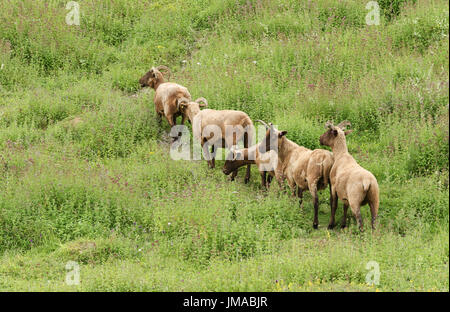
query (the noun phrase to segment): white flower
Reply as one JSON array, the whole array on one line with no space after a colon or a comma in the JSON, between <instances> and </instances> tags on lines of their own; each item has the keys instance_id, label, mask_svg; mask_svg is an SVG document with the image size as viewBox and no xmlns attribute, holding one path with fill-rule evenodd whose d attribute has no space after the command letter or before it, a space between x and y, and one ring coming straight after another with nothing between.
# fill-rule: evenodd
<instances>
[{"instance_id":1,"label":"white flower","mask_svg":"<svg viewBox=\"0 0 450 312\"><path fill-rule=\"evenodd\" d=\"M2 62L0 69L1 71L4 67L4 64Z\"/></svg>"},{"instance_id":2,"label":"white flower","mask_svg":"<svg viewBox=\"0 0 450 312\"><path fill-rule=\"evenodd\" d=\"M184 60L183 59L182 63L186 63L188 61Z\"/></svg>"},{"instance_id":3,"label":"white flower","mask_svg":"<svg viewBox=\"0 0 450 312\"><path fill-rule=\"evenodd\" d=\"M255 60L254 59L253 64L256 64L258 62Z\"/></svg>"},{"instance_id":4,"label":"white flower","mask_svg":"<svg viewBox=\"0 0 450 312\"><path fill-rule=\"evenodd\" d=\"M168 222L169 227L171 224L171 222Z\"/></svg>"},{"instance_id":5,"label":"white flower","mask_svg":"<svg viewBox=\"0 0 450 312\"><path fill-rule=\"evenodd\" d=\"M201 63L199 62L197 62L197 65L201 65Z\"/></svg>"},{"instance_id":6,"label":"white flower","mask_svg":"<svg viewBox=\"0 0 450 312\"><path fill-rule=\"evenodd\" d=\"M138 249L139 252L143 251L142 250L142 248Z\"/></svg>"}]
</instances>

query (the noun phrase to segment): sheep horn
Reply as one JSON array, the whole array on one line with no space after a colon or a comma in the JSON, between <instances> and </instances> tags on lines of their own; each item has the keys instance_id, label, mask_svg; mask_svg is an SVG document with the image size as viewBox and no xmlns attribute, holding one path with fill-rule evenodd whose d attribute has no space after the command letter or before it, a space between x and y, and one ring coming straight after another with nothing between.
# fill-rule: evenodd
<instances>
[{"instance_id":1,"label":"sheep horn","mask_svg":"<svg viewBox=\"0 0 450 312\"><path fill-rule=\"evenodd\" d=\"M328 129L334 129L334 126L332 122L331 121L327 121L325 125L325 128Z\"/></svg>"},{"instance_id":2,"label":"sheep horn","mask_svg":"<svg viewBox=\"0 0 450 312\"><path fill-rule=\"evenodd\" d=\"M264 128L269 129L269 127L264 121L260 120L256 120L256 121L261 123L266 127Z\"/></svg>"},{"instance_id":3,"label":"sheep horn","mask_svg":"<svg viewBox=\"0 0 450 312\"><path fill-rule=\"evenodd\" d=\"M178 111L180 108L180 104L184 102L187 103L189 103L189 99L188 99L185 97L180 97L177 101L177 107Z\"/></svg>"},{"instance_id":4,"label":"sheep horn","mask_svg":"<svg viewBox=\"0 0 450 312\"><path fill-rule=\"evenodd\" d=\"M340 129L345 130L347 126L351 126L351 123L349 121L345 120L346 121L343 121L336 126L340 128Z\"/></svg>"},{"instance_id":5,"label":"sheep horn","mask_svg":"<svg viewBox=\"0 0 450 312\"><path fill-rule=\"evenodd\" d=\"M208 103L206 99L202 97L199 98L194 101L197 103L202 102L206 105L204 106L208 106Z\"/></svg>"},{"instance_id":6,"label":"sheep horn","mask_svg":"<svg viewBox=\"0 0 450 312\"><path fill-rule=\"evenodd\" d=\"M241 155L242 155L240 150L234 150L233 153L233 160L234 162L237 158L238 160L238 156L240 159Z\"/></svg>"},{"instance_id":7,"label":"sheep horn","mask_svg":"<svg viewBox=\"0 0 450 312\"><path fill-rule=\"evenodd\" d=\"M170 70L167 66L163 65L160 65L155 68L160 71L162 70L166 70L168 73L168 77L167 79L169 80L171 76L171 74L172 74Z\"/></svg>"}]
</instances>

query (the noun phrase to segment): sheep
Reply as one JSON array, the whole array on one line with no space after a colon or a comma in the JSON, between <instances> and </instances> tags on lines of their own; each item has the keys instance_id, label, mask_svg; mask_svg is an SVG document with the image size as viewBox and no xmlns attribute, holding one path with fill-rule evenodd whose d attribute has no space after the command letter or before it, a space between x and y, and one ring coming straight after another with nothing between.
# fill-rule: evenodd
<instances>
[{"instance_id":1,"label":"sheep","mask_svg":"<svg viewBox=\"0 0 450 312\"><path fill-rule=\"evenodd\" d=\"M276 178L281 186L280 177L282 176L277 172L278 157L275 151L270 151L266 153L259 153L259 147L260 143L247 148L241 149L232 149L225 162L223 168L223 173L228 176L231 172L235 172L239 168L245 165L251 164L255 164L260 172L261 178L261 183L263 188L266 189L269 187L273 177L277 177Z\"/></svg>"},{"instance_id":2,"label":"sheep","mask_svg":"<svg viewBox=\"0 0 450 312\"><path fill-rule=\"evenodd\" d=\"M201 144L203 151L208 163L208 167L215 168L215 157L216 149L220 147L229 149L234 146L236 146L239 141L243 139L245 148L249 147L250 142L252 142L254 130L253 123L247 114L241 111L229 110L218 110L208 109L200 110L200 107L204 107L208 105L206 99L200 98L193 102L186 98L181 98L178 103L179 109L183 114L187 116L188 120L192 124L193 136ZM248 163L244 182L248 183L250 176L250 165ZM231 179L233 180L237 174L237 168L232 174ZM209 152L209 146L212 146L212 156Z\"/></svg>"},{"instance_id":3,"label":"sheep","mask_svg":"<svg viewBox=\"0 0 450 312\"><path fill-rule=\"evenodd\" d=\"M178 84L170 82L166 82L163 75L160 70L164 69L168 71L170 76L170 71L165 65L159 65L161 66L151 68L145 75L140 78L139 82L142 88L147 87L153 88L155 91L154 100L155 108L158 118L158 123L161 123L162 116L164 115L171 127L176 126L176 118L182 114L182 119L181 124L184 124L186 117L179 110L178 102L181 97L191 100L191 96L187 88Z\"/></svg>"},{"instance_id":4,"label":"sheep","mask_svg":"<svg viewBox=\"0 0 450 312\"><path fill-rule=\"evenodd\" d=\"M379 206L379 189L377 181L374 175L367 170L361 167L349 153L346 142L346 136L354 130L345 131L346 127L351 125L349 121L344 121L335 127L329 120L325 126L327 131L320 136L320 144L331 147L335 160L330 173L331 189L331 218L328 228L332 229L335 225L335 214L338 204L338 198L344 202L344 214L342 228L346 228L347 212L349 204L361 231L363 231L363 223L360 211L360 207L368 203L369 204L372 218L372 227L374 230Z\"/></svg>"},{"instance_id":5,"label":"sheep","mask_svg":"<svg viewBox=\"0 0 450 312\"><path fill-rule=\"evenodd\" d=\"M318 198L318 191L325 189L329 183L329 174L334 161L333 154L327 150L319 149L311 150L305 147L299 145L286 138L287 131L278 131L272 124L268 125L264 123L267 130L265 138L259 147L259 152L266 152L270 150L277 150L279 162L279 170L282 175L282 179L286 179L295 197L295 186L297 186L297 195L299 199L300 208L302 204L303 191L308 189L313 198L314 204L314 215L313 228L318 229L318 209L319 205Z\"/></svg>"}]
</instances>

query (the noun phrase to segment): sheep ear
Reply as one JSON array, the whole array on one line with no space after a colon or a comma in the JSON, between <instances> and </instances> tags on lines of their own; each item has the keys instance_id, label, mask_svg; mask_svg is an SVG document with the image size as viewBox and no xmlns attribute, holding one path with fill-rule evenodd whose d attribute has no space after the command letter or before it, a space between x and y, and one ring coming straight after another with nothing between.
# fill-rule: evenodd
<instances>
[{"instance_id":1,"label":"sheep ear","mask_svg":"<svg viewBox=\"0 0 450 312\"><path fill-rule=\"evenodd\" d=\"M352 130L348 130L343 133L347 136L348 134L352 133L354 129L350 129Z\"/></svg>"},{"instance_id":2,"label":"sheep ear","mask_svg":"<svg viewBox=\"0 0 450 312\"><path fill-rule=\"evenodd\" d=\"M280 138L286 135L287 133L287 131L281 131L278 135Z\"/></svg>"}]
</instances>

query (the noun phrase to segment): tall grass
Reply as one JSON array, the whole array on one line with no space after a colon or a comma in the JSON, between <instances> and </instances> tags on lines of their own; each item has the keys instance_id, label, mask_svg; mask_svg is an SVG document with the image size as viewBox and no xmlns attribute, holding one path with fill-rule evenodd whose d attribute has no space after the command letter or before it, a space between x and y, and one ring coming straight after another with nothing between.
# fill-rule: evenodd
<instances>
[{"instance_id":1,"label":"tall grass","mask_svg":"<svg viewBox=\"0 0 450 312\"><path fill-rule=\"evenodd\" d=\"M65 24L65 1L7 1L0 3L0 272L0 290L160 290L222 291L377 290L365 284L365 264L372 259L380 263L382 276L378 291L448 291L448 153L448 1L380 1L381 25L365 25L366 5L360 1L240 1L192 0L137 2L126 0L80 1L81 17L80 27ZM153 106L153 91L139 90L138 79L150 66L164 64L173 70L173 80L187 86L194 98L204 96L212 109L240 109L253 118L275 123L293 141L310 148L318 148L325 120L350 120L355 131L348 138L349 150L362 166L374 173L380 185L380 224L377 231L359 234L354 225L345 230L326 231L329 214L328 190L320 194L319 231L312 230L313 208L308 194L301 210L297 200L278 192L276 184L268 193L260 190L257 170L253 167L250 185L243 185L242 172L232 184L220 170L208 170L204 161L171 161L165 140L168 124L158 126ZM64 265L68 260L81 263L81 286L64 285ZM369 210L363 208L363 220L369 220Z\"/></svg>"}]
</instances>

